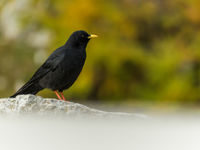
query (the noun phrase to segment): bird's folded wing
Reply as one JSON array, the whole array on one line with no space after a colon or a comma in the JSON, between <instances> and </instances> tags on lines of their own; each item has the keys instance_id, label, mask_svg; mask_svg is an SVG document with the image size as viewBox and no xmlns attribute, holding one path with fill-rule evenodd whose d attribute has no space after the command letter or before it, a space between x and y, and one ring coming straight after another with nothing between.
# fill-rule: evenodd
<instances>
[{"instance_id":1,"label":"bird's folded wing","mask_svg":"<svg viewBox=\"0 0 200 150\"><path fill-rule=\"evenodd\" d=\"M33 82L39 79L40 79L45 76L48 72L53 71L55 71L59 63L63 60L64 56L65 55L55 55L57 54L50 56L45 62L35 73L29 81L29 82Z\"/></svg>"},{"instance_id":2,"label":"bird's folded wing","mask_svg":"<svg viewBox=\"0 0 200 150\"><path fill-rule=\"evenodd\" d=\"M54 54L50 56L46 61L36 72L28 82L23 86L13 95L10 97L14 97L19 94L23 94L32 93L34 94L35 91L33 90L37 89L36 91L42 87L36 87L38 86L37 83L40 79L44 77L47 73L51 71L55 71L59 63L63 60L64 56L65 55L63 55Z\"/></svg>"}]
</instances>

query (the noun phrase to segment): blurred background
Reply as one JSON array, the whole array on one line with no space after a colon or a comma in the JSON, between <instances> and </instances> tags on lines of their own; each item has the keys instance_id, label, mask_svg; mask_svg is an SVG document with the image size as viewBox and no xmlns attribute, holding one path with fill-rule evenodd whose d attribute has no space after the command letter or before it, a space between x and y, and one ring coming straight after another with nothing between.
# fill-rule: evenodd
<instances>
[{"instance_id":1,"label":"blurred background","mask_svg":"<svg viewBox=\"0 0 200 150\"><path fill-rule=\"evenodd\" d=\"M113 105L134 106L140 106L151 105L158 108L169 107L183 107L187 106L196 107L200 106L200 0L194 0L111 0L107 1L99 0L61 0L57 1L49 0L0 0L0 93L1 97L7 97L11 95L27 81L37 69L54 50L65 43L71 33L76 30L85 30L89 33L99 34L99 38L91 40L87 48L87 59L82 72L75 84L68 90L64 92L67 99L77 102L105 103ZM52 91L48 90L44 90L37 94L46 97L56 97Z\"/></svg>"}]
</instances>

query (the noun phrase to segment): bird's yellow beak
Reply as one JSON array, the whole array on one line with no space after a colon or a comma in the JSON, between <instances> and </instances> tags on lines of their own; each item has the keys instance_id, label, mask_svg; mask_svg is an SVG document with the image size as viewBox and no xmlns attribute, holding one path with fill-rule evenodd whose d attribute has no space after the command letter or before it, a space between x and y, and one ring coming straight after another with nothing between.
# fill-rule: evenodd
<instances>
[{"instance_id":1,"label":"bird's yellow beak","mask_svg":"<svg viewBox=\"0 0 200 150\"><path fill-rule=\"evenodd\" d=\"M93 38L97 38L98 36L99 35L91 34L87 37L90 39Z\"/></svg>"}]
</instances>

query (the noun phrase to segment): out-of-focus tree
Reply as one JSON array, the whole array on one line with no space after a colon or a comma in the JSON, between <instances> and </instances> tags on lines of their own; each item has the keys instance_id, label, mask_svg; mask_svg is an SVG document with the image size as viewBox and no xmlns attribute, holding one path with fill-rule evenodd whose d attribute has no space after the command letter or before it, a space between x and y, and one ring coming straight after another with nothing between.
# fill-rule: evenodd
<instances>
[{"instance_id":1,"label":"out-of-focus tree","mask_svg":"<svg viewBox=\"0 0 200 150\"><path fill-rule=\"evenodd\" d=\"M200 5L199 0L170 0L166 1L150 0L112 0L108 1L98 0L61 0L57 1L49 0L3 0L0 3L0 54L1 61L0 66L0 95L7 96L10 94L31 77L32 73L37 69L53 50L65 43L68 37L73 31L81 29L85 30L91 33L99 34L99 38L91 41L88 46L87 50L87 60L82 73L72 88L65 92L68 98L81 99L117 100L128 99L133 101L139 100L163 102L188 103L197 104L200 100ZM53 96L47 89L40 93L42 96Z\"/></svg>"}]
</instances>

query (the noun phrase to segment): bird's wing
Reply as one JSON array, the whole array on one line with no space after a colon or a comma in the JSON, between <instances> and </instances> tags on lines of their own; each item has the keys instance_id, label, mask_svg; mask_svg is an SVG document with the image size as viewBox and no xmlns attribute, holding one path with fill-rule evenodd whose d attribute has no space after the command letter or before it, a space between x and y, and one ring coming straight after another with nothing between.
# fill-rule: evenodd
<instances>
[{"instance_id":1,"label":"bird's wing","mask_svg":"<svg viewBox=\"0 0 200 150\"><path fill-rule=\"evenodd\" d=\"M14 97L20 94L34 94L41 90L42 89L39 85L39 88L37 82L42 78L49 72L51 71L55 71L59 63L63 60L64 56L63 53L59 53L57 50L58 53L54 53L51 55L50 56L45 62L35 73L29 81L23 86L13 95L10 97Z\"/></svg>"},{"instance_id":2,"label":"bird's wing","mask_svg":"<svg viewBox=\"0 0 200 150\"><path fill-rule=\"evenodd\" d=\"M37 86L37 82L49 72L51 71L55 71L59 63L63 60L64 56L62 53L53 53L46 61L35 73L29 81L23 86L13 95L10 97L14 97L20 94L31 94L29 93L34 94L38 92L38 91L42 89L42 88Z\"/></svg>"},{"instance_id":3,"label":"bird's wing","mask_svg":"<svg viewBox=\"0 0 200 150\"><path fill-rule=\"evenodd\" d=\"M35 73L29 81L29 82L33 82L39 79L40 79L45 76L48 72L53 71L55 71L59 63L63 60L64 56L65 55L53 54L55 55L51 55L46 61Z\"/></svg>"}]
</instances>

